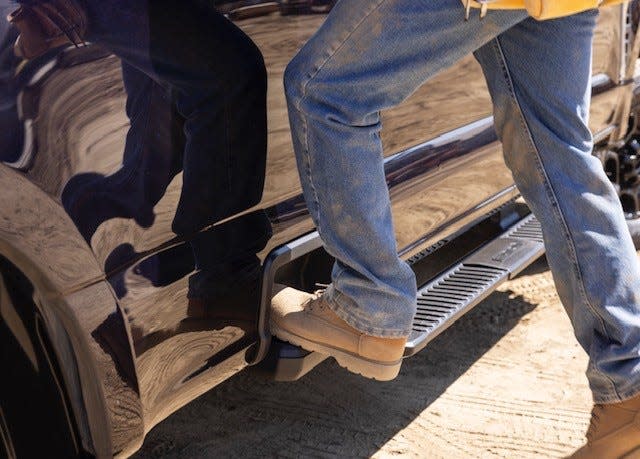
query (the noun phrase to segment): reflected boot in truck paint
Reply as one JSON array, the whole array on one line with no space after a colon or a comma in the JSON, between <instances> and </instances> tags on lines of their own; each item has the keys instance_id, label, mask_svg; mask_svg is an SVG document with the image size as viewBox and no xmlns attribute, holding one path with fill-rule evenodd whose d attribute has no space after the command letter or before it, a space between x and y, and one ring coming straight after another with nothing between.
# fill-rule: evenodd
<instances>
[{"instance_id":1,"label":"reflected boot in truck paint","mask_svg":"<svg viewBox=\"0 0 640 459\"><path fill-rule=\"evenodd\" d=\"M192 249L196 263L196 272L189 276L188 306L189 310L189 317L207 319L218 322L223 325L236 324L256 330L260 300L262 273L260 260L256 254L265 247L272 234L271 224L264 210L258 210L213 227L197 235L191 242Z\"/></svg>"},{"instance_id":2,"label":"reflected boot in truck paint","mask_svg":"<svg viewBox=\"0 0 640 459\"><path fill-rule=\"evenodd\" d=\"M200 270L189 277L188 314L190 318L207 319L220 322L224 326L232 324L237 325L257 325L258 309L260 303L261 269L259 259L255 256L244 259L236 260L227 263L216 270Z\"/></svg>"},{"instance_id":3,"label":"reflected boot in truck paint","mask_svg":"<svg viewBox=\"0 0 640 459\"><path fill-rule=\"evenodd\" d=\"M384 338L368 335L350 326L333 311L335 305L322 294L311 294L288 287L280 290L272 299L271 322L271 332L279 338L310 351L314 351L334 357L338 364L352 372L366 377L383 381L394 379L399 372L407 338Z\"/></svg>"},{"instance_id":4,"label":"reflected boot in truck paint","mask_svg":"<svg viewBox=\"0 0 640 459\"><path fill-rule=\"evenodd\" d=\"M16 55L28 59L36 58L57 47L72 44L76 46L85 45L84 38L87 26L86 12L80 3L74 0L49 0L45 2L27 1L23 0L18 8L8 15L7 19L21 32L16 41L14 47Z\"/></svg>"}]
</instances>

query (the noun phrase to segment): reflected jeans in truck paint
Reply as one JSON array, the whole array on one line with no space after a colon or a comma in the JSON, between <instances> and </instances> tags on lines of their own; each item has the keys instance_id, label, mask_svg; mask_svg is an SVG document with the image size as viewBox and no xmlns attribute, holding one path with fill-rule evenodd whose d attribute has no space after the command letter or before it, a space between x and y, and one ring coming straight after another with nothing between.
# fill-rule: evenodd
<instances>
[{"instance_id":1,"label":"reflected jeans in truck paint","mask_svg":"<svg viewBox=\"0 0 640 459\"><path fill-rule=\"evenodd\" d=\"M182 169L183 155L185 141L183 132L184 118L176 111L171 88L160 84L136 68L122 61L122 74L124 86L127 95L126 108L129 124L121 166L117 171L106 176L98 173L82 173L73 175L66 183L61 195L62 203L86 241L90 243L93 235L102 223L113 218L132 218L140 227L149 228L155 220L154 207L163 196L170 182Z\"/></svg>"},{"instance_id":2,"label":"reflected jeans in truck paint","mask_svg":"<svg viewBox=\"0 0 640 459\"><path fill-rule=\"evenodd\" d=\"M122 1L105 2L85 0L90 25L87 39L111 50L128 64L160 83L171 87L177 110L184 118L185 144L183 165L184 169L182 194L173 225L174 231L179 235L189 234L258 203L263 189L266 152L266 71L261 53L253 42L238 28L211 7L204 6L202 2L146 1Z\"/></svg>"},{"instance_id":3,"label":"reflected jeans in truck paint","mask_svg":"<svg viewBox=\"0 0 640 459\"><path fill-rule=\"evenodd\" d=\"M88 242L102 221L117 217L133 218L140 226L149 227L154 221L153 207L160 200L173 177L182 169L184 182L172 226L177 235L192 240L197 270L189 296L200 296L202 291L210 291L214 286L203 287L206 279L213 282L215 273L238 274L237 266L245 264L254 279L260 263L255 254L263 248L272 232L265 212L258 211L225 226L232 226L244 239L227 237L228 232L218 229L195 235L205 227L257 204L262 196L266 158L266 71L261 53L249 37L214 9L200 2L138 1L103 2L83 0L89 19L88 41L106 47L122 59L123 77L127 94L127 112L130 122L121 170L110 176L101 177L96 174L82 174L70 179L61 199ZM115 252L108 264L116 266L119 258Z\"/></svg>"},{"instance_id":4,"label":"reflected jeans in truck paint","mask_svg":"<svg viewBox=\"0 0 640 459\"><path fill-rule=\"evenodd\" d=\"M473 51L482 66L494 104L496 130L504 146L505 160L521 192L542 225L549 263L562 301L572 321L577 338L591 358L587 374L596 402L611 402L631 397L640 391L640 268L618 199L598 160L591 155L592 138L588 128L592 37L598 12L594 11L543 23L527 18L523 11L492 11L481 21L477 13L466 23L459 0L354 0L338 2L323 26L294 59L284 75L294 144L305 197L311 214L328 251L336 258L332 284L326 293L335 303L336 313L357 329L376 335L394 337L408 335L415 310L416 291L415 278L409 266L398 257L383 166L379 111L399 104L429 78Z\"/></svg>"}]
</instances>

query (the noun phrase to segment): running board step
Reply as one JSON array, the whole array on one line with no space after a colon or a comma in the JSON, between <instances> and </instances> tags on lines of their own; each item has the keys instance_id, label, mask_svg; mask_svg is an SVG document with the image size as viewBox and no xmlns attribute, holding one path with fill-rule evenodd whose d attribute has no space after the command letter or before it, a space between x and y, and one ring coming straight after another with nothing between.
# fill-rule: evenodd
<instances>
[{"instance_id":1,"label":"running board step","mask_svg":"<svg viewBox=\"0 0 640 459\"><path fill-rule=\"evenodd\" d=\"M517 223L499 237L485 245L458 264L418 290L417 301L417 311L405 351L405 357L414 355L463 315L492 293L503 282L514 277L544 253L544 246L540 224L532 214Z\"/></svg>"}]
</instances>

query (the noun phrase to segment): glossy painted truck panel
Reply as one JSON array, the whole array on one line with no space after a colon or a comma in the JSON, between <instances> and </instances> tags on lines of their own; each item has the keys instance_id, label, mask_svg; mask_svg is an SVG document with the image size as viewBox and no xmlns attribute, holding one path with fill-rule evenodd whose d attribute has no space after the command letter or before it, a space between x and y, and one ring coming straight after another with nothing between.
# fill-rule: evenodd
<instances>
[{"instance_id":1,"label":"glossy painted truck panel","mask_svg":"<svg viewBox=\"0 0 640 459\"><path fill-rule=\"evenodd\" d=\"M121 60L96 43L82 48L64 47L26 63L10 57L11 32L3 29L2 71L11 88L2 92L0 187L0 253L29 278L39 296L42 310L63 371L84 447L99 455L128 455L138 448L149 429L183 405L244 368L255 354L258 337L258 302L237 309L221 300L211 315L189 300L190 281L197 267L190 241L178 238L171 228L182 186L182 120L172 104L170 93L159 85L152 108L154 126L151 147L123 158L129 125ZM383 113L383 141L398 244L405 259L463 229L518 195L492 128L490 99L478 64L469 56L428 82L400 106ZM263 260L271 250L314 230L302 199L291 143L281 78L288 61L324 20L331 1L215 2L260 47L268 72L268 143L266 180L263 199L253 210L264 210L269 217L273 235L259 255ZM630 92L629 85L620 85L628 27L624 7L602 10L594 45L594 93L590 127L601 141L612 131L618 105ZM203 231L205 238L246 215L236 216ZM89 186L99 179L100 189Z\"/></svg>"}]
</instances>

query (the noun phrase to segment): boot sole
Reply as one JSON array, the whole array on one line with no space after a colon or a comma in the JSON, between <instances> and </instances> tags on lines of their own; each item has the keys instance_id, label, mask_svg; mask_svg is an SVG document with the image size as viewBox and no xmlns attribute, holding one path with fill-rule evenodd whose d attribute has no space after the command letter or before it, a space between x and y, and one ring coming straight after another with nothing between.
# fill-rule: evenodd
<instances>
[{"instance_id":1,"label":"boot sole","mask_svg":"<svg viewBox=\"0 0 640 459\"><path fill-rule=\"evenodd\" d=\"M344 350L310 340L280 328L272 322L271 327L272 333L279 338L292 344L299 346L308 351L313 351L333 357L341 367L367 378L383 381L393 380L398 374L402 363L402 359L395 361L379 361L367 359Z\"/></svg>"}]
</instances>

